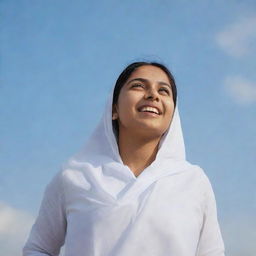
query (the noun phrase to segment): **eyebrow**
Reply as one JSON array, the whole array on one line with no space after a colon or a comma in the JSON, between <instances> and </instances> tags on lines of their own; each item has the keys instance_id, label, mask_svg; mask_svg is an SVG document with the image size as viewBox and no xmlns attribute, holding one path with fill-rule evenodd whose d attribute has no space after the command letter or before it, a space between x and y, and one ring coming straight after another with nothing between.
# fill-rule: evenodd
<instances>
[{"instance_id":1,"label":"eyebrow","mask_svg":"<svg viewBox=\"0 0 256 256\"><path fill-rule=\"evenodd\" d=\"M146 83L148 83L150 81L144 78L135 78L131 80L126 84L130 84L132 82L136 81L140 81ZM158 81L158 84L167 86L171 89L172 89L170 84L167 83L162 81Z\"/></svg>"}]
</instances>

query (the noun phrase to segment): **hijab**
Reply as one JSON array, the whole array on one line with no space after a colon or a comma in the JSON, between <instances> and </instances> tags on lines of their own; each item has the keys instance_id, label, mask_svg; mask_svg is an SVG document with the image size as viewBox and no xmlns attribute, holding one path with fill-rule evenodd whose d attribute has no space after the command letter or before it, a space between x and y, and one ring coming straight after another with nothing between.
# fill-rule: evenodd
<instances>
[{"instance_id":1,"label":"hijab","mask_svg":"<svg viewBox=\"0 0 256 256\"><path fill-rule=\"evenodd\" d=\"M95 130L81 151L71 158L64 169L81 170L90 184L90 191L95 195L101 195L99 199L102 203L113 202L111 203L127 200L131 197L135 197L149 187L154 182L165 177L190 170L193 166L186 161L185 149L178 108L176 104L172 120L169 127L160 140L158 151L155 160L146 168L142 172L137 178L134 173L123 163L119 153L117 141L112 123L112 105L113 93L111 93L107 102L104 114Z\"/></svg>"},{"instance_id":2,"label":"hijab","mask_svg":"<svg viewBox=\"0 0 256 256\"><path fill-rule=\"evenodd\" d=\"M118 146L112 125L112 94L111 94L100 122L84 147L65 164L63 169L52 181L47 187L38 218L32 229L29 240L24 248L23 255L38 255L42 252L47 252L43 255L58 255L60 247L65 243L65 256L88 255L100 256L105 255L116 256L138 255L142 253L146 255L207 256L224 256L224 247L218 224L214 195L209 182L203 171L197 166L193 165L186 161L185 150L178 109L176 106L170 126L160 140L158 151L155 159L137 178L129 167L123 163L118 150Z\"/></svg>"}]
</instances>

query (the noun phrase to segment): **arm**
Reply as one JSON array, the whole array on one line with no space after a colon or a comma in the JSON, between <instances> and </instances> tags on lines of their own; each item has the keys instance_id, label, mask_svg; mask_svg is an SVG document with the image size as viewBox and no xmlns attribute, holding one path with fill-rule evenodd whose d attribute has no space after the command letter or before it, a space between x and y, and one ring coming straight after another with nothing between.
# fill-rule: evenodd
<instances>
[{"instance_id":1,"label":"arm","mask_svg":"<svg viewBox=\"0 0 256 256\"><path fill-rule=\"evenodd\" d=\"M59 255L60 248L64 244L66 229L66 219L64 206L64 198L62 184L62 179L61 174L58 174L51 182L46 188L39 212L39 214L34 225L33 226L28 240L23 249L23 256L47 256L45 255L55 256Z\"/></svg>"},{"instance_id":2,"label":"arm","mask_svg":"<svg viewBox=\"0 0 256 256\"><path fill-rule=\"evenodd\" d=\"M217 218L217 213L215 197L210 183L207 177L206 178L206 187L204 217L203 225L201 231L200 236L197 253L197 256L224 256L224 246L219 226Z\"/></svg>"}]
</instances>

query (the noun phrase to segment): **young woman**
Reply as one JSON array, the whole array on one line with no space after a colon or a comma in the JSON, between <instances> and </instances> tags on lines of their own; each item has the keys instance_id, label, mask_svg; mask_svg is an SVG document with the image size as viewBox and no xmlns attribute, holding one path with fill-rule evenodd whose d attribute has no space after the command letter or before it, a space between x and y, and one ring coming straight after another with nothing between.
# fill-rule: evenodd
<instances>
[{"instance_id":1,"label":"young woman","mask_svg":"<svg viewBox=\"0 0 256 256\"><path fill-rule=\"evenodd\" d=\"M177 93L174 78L166 67L157 63L138 62L130 65L119 76L103 117L100 123L82 151L71 159L47 187L38 217L23 251L23 256L58 255L62 245L65 244L65 256L129 256L133 255L162 256L224 256L224 247L217 219L216 207L214 195L209 181L201 168L187 162L185 158L185 151L178 110L176 104Z\"/></svg>"}]
</instances>

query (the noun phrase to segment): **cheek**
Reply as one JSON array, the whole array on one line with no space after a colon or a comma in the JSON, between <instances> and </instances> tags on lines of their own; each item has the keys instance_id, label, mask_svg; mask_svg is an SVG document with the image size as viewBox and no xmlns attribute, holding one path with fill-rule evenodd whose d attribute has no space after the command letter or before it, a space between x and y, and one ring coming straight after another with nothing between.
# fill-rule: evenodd
<instances>
[{"instance_id":1,"label":"cheek","mask_svg":"<svg viewBox=\"0 0 256 256\"><path fill-rule=\"evenodd\" d=\"M173 101L170 101L170 103L169 101L167 105L166 103L166 115L165 119L166 121L166 125L169 126L172 120L173 115L174 111L174 105Z\"/></svg>"},{"instance_id":2,"label":"cheek","mask_svg":"<svg viewBox=\"0 0 256 256\"><path fill-rule=\"evenodd\" d=\"M131 108L131 103L128 98L124 98L120 100L118 104L117 110L118 114L118 118L121 123L126 123L127 121L129 122L132 111Z\"/></svg>"},{"instance_id":3,"label":"cheek","mask_svg":"<svg viewBox=\"0 0 256 256\"><path fill-rule=\"evenodd\" d=\"M166 113L168 113L171 117L174 111L174 103L171 99L170 101L166 102Z\"/></svg>"},{"instance_id":4,"label":"cheek","mask_svg":"<svg viewBox=\"0 0 256 256\"><path fill-rule=\"evenodd\" d=\"M136 96L137 95L128 94L128 93L124 95L121 94L119 98L118 105L118 109L119 115L125 115L123 116L129 115L129 114L134 112L136 108L136 103L137 105L138 100Z\"/></svg>"}]
</instances>

